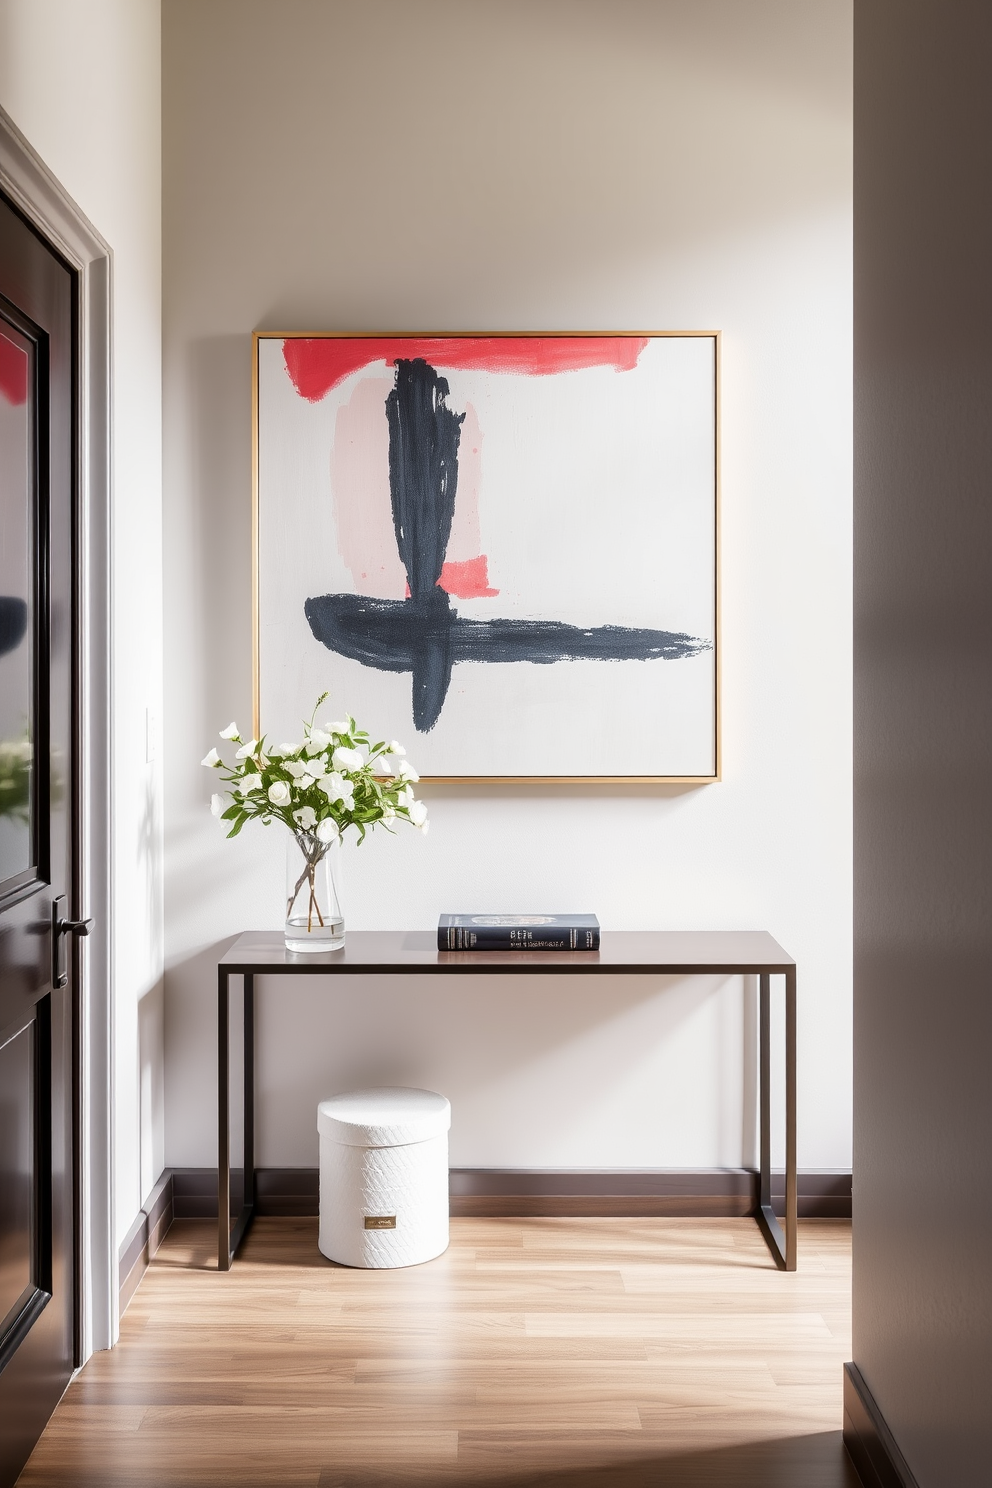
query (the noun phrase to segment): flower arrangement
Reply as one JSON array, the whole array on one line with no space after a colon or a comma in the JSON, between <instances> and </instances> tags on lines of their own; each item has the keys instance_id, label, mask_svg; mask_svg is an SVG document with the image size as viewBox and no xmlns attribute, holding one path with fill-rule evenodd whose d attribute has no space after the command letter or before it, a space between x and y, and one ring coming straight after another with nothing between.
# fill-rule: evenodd
<instances>
[{"instance_id":1,"label":"flower arrangement","mask_svg":"<svg viewBox=\"0 0 992 1488\"><path fill-rule=\"evenodd\" d=\"M329 695L325 692L317 701L301 742L268 745L265 738L243 740L235 722L219 733L222 740L237 745L234 765L226 765L215 747L201 761L205 767L220 771L228 791L211 796L211 811L230 826L227 837L236 837L249 820L280 821L292 832L304 861L298 881L289 888L287 923L293 918L293 907L301 890L307 889L306 930L312 931L315 919L323 930L324 918L316 888L316 869L333 845L354 827L360 846L369 830L380 825L392 832L394 822L406 821L426 834L429 826L425 804L415 798L412 785L420 779L399 742L372 741L349 714L344 720L315 723L317 711Z\"/></svg>"},{"instance_id":2,"label":"flower arrangement","mask_svg":"<svg viewBox=\"0 0 992 1488\"><path fill-rule=\"evenodd\" d=\"M33 749L29 739L0 741L0 818L5 817L27 824L30 820L31 796L31 774L33 758Z\"/></svg>"}]
</instances>

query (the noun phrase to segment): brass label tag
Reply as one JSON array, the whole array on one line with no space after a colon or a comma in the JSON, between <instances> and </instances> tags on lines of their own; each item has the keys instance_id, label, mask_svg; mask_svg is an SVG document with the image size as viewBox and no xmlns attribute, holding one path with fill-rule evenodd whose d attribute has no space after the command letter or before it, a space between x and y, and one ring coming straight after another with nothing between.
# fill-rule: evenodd
<instances>
[{"instance_id":1,"label":"brass label tag","mask_svg":"<svg viewBox=\"0 0 992 1488\"><path fill-rule=\"evenodd\" d=\"M382 1215L380 1216L365 1216L364 1221L364 1228L367 1230L396 1229L396 1215Z\"/></svg>"}]
</instances>

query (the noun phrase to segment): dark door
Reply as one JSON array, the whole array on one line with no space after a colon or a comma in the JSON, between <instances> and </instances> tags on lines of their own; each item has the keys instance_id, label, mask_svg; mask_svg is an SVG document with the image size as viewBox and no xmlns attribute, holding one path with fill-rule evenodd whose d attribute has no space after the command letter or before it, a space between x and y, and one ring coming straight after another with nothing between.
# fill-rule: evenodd
<instances>
[{"instance_id":1,"label":"dark door","mask_svg":"<svg viewBox=\"0 0 992 1488\"><path fill-rule=\"evenodd\" d=\"M73 936L53 935L53 919L67 918L73 903L74 805L73 702L74 594L72 553L74 497L74 357L75 275L0 195L0 1485L12 1484L69 1380L74 1355L73 1078Z\"/></svg>"}]
</instances>

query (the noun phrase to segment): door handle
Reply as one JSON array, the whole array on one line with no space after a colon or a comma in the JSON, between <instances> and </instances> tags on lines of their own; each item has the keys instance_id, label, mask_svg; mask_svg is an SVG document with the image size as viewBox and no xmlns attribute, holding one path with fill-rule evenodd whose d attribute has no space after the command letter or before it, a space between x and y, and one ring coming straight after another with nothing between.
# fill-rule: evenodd
<instances>
[{"instance_id":1,"label":"door handle","mask_svg":"<svg viewBox=\"0 0 992 1488\"><path fill-rule=\"evenodd\" d=\"M54 988L61 989L67 986L68 982L65 947L66 943L65 939L67 935L87 936L91 925L95 922L90 918L72 920L64 917L66 898L63 894L53 899L52 908L52 982Z\"/></svg>"}]
</instances>

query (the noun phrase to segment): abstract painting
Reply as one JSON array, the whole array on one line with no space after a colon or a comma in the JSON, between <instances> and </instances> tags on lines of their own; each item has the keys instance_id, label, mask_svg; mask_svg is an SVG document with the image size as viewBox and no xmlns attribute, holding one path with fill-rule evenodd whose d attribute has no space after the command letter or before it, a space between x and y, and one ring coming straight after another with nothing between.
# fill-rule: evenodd
<instances>
[{"instance_id":1,"label":"abstract painting","mask_svg":"<svg viewBox=\"0 0 992 1488\"><path fill-rule=\"evenodd\" d=\"M256 731L289 739L313 696L329 689L331 714L354 713L381 736L403 738L423 778L710 780L718 776L717 657L717 436L718 340L716 333L537 335L302 335L264 332L254 336L255 433Z\"/></svg>"}]
</instances>

